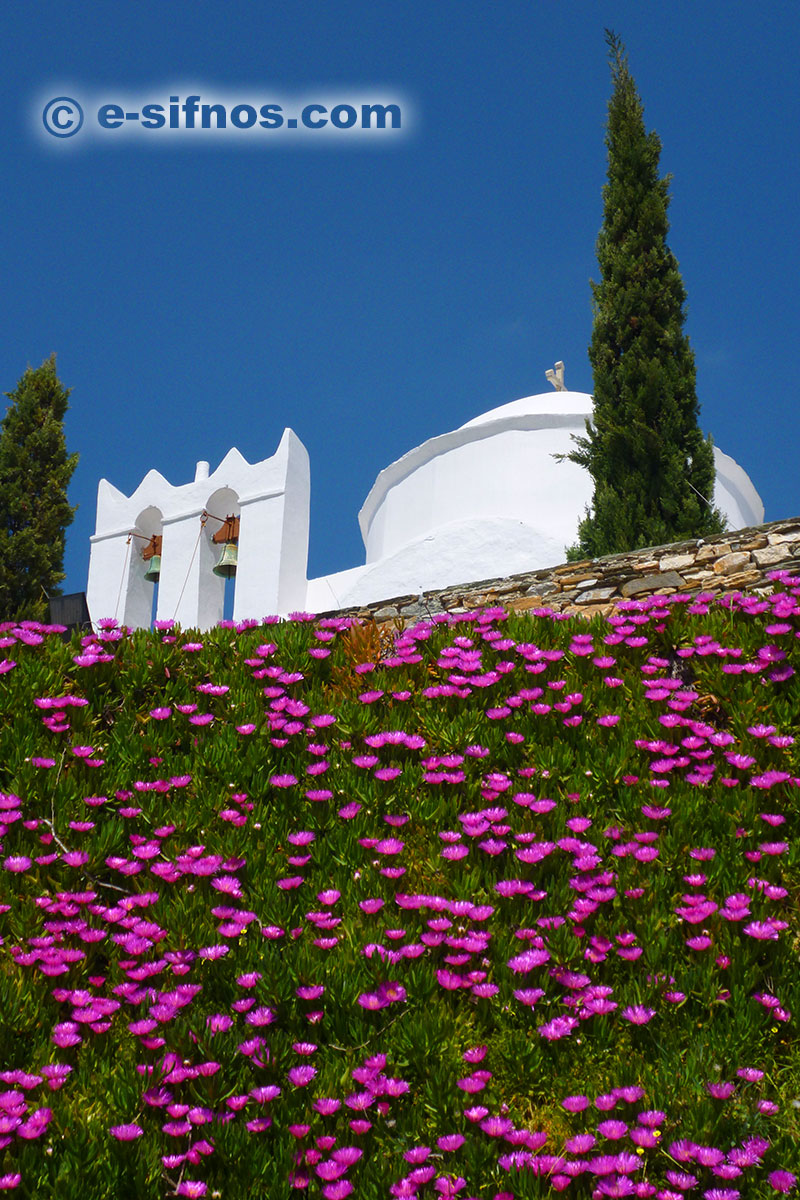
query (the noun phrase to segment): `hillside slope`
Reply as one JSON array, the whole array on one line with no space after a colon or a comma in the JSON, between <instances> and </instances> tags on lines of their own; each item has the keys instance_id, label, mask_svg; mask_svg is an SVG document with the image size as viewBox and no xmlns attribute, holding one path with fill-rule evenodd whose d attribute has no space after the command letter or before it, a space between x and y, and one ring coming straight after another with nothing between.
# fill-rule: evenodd
<instances>
[{"instance_id":1,"label":"hillside slope","mask_svg":"<svg viewBox=\"0 0 800 1200\"><path fill-rule=\"evenodd\" d=\"M645 598L589 622L547 612L511 616L499 608L426 620L393 636L347 618L309 619L196 634L169 627L132 635L112 625L71 644L37 625L2 630L0 825L0 1187L20 1196L63 1200L181 1196L433 1197L644 1196L764 1197L791 1190L798 1161L798 789L800 583L779 572L771 596Z\"/></svg>"}]
</instances>

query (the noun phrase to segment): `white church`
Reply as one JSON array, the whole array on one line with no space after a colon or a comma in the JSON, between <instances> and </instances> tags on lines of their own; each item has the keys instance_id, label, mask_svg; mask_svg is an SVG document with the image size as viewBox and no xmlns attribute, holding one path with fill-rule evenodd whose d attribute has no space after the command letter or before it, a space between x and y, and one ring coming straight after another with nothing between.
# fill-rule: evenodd
<instances>
[{"instance_id":1,"label":"white church","mask_svg":"<svg viewBox=\"0 0 800 1200\"><path fill-rule=\"evenodd\" d=\"M96 526L91 542L87 600L93 622L109 616L130 627L149 627L152 619L173 619L186 628L208 629L223 618L227 579L234 588L234 621L296 611L323 612L562 564L594 491L586 469L555 456L569 454L592 414L592 396L564 389L562 362L546 375L555 390L506 403L417 446L380 472L360 510L359 521L365 547L365 563L321 578L307 579L310 485L310 465L306 449L292 430L286 428L274 456L252 465L233 447L212 473L207 462L198 462L194 481L175 486L152 469L129 497L104 479L99 483ZM764 507L747 473L730 457L714 446L716 476L713 501L733 530L763 523Z\"/></svg>"}]
</instances>

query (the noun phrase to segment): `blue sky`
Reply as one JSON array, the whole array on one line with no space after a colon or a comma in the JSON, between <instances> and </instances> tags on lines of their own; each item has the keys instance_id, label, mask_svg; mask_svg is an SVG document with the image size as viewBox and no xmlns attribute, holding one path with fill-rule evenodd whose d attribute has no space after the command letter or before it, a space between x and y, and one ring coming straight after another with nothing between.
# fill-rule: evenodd
<instances>
[{"instance_id":1,"label":"blue sky","mask_svg":"<svg viewBox=\"0 0 800 1200\"><path fill-rule=\"evenodd\" d=\"M280 6L255 3L68 5L45 2L5 10L0 140L3 162L0 387L9 392L23 371L56 350L61 379L73 388L66 428L69 449L81 454L70 497L80 507L67 539L65 591L84 590L99 478L130 492L152 466L176 484L191 480L198 458L217 464L234 443L251 462L273 454L285 426L292 426L310 451L312 475L310 575L325 573L364 561L356 515L379 470L414 445L500 404L547 389L543 370L564 359L569 387L589 391L590 290L605 171L604 125L610 85L603 28L612 26L624 39L650 127L663 139L662 170L672 173L671 238L688 293L688 330L696 355L702 426L750 472L771 520L800 514L797 445L800 135L800 11L795 4L589 2L317 0ZM400 96L410 128L400 137L324 138L127 136L48 138L41 128L42 97L160 100L190 86L203 95L252 95L258 99Z\"/></svg>"}]
</instances>

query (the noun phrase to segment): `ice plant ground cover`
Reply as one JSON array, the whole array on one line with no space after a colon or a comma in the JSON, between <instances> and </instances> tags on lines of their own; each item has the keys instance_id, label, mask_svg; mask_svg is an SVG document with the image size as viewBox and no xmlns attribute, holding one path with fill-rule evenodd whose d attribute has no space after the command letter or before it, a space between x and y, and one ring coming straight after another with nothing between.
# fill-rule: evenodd
<instances>
[{"instance_id":1,"label":"ice plant ground cover","mask_svg":"<svg viewBox=\"0 0 800 1200\"><path fill-rule=\"evenodd\" d=\"M734 1200L792 1192L800 1158L798 869L800 582L778 573L768 596L659 597L623 603L608 619L508 614L499 608L427 619L388 640L348 619L270 621L199 634L168 626L133 634L109 624L79 640L33 624L0 628L0 943L0 1189L22 1197L82 1200L179 1196L373 1198L624 1196Z\"/></svg>"}]
</instances>

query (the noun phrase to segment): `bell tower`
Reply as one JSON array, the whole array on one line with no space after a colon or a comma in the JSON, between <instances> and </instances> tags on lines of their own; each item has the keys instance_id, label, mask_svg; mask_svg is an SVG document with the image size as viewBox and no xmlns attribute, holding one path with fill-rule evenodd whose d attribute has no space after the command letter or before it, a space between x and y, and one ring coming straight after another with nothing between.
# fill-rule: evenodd
<instances>
[{"instance_id":1,"label":"bell tower","mask_svg":"<svg viewBox=\"0 0 800 1200\"><path fill-rule=\"evenodd\" d=\"M176 487L153 469L128 497L104 479L99 483L96 528L91 544L87 601L93 622L109 616L131 627L150 627L155 587L158 586L156 619L174 619L186 628L209 628L222 619L226 578L235 578L233 619L286 613L305 604L310 487L308 454L297 436L287 428L273 457L250 465L234 447L211 474L207 462L198 463L194 481Z\"/></svg>"}]
</instances>

